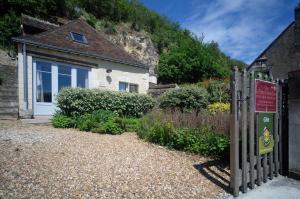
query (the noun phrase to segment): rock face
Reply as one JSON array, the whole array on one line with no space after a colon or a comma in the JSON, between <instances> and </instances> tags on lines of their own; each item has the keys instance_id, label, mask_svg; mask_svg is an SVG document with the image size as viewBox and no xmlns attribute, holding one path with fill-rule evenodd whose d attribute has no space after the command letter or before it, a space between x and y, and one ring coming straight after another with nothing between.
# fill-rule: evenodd
<instances>
[{"instance_id":1,"label":"rock face","mask_svg":"<svg viewBox=\"0 0 300 199\"><path fill-rule=\"evenodd\" d=\"M9 56L8 52L4 51L5 50L0 49L0 64L3 65L17 66L17 59L15 58L11 58L13 57Z\"/></svg>"},{"instance_id":2,"label":"rock face","mask_svg":"<svg viewBox=\"0 0 300 199\"><path fill-rule=\"evenodd\" d=\"M154 74L154 69L155 67L158 63L159 59L159 55L150 37L146 32L142 31L139 32L132 30L128 24L121 24L117 26L116 27L116 33L112 34L108 34L104 32L106 31L100 30L107 38L108 39L115 44L121 47L128 53L135 58L144 64L149 65L150 67L150 74Z\"/></svg>"}]
</instances>

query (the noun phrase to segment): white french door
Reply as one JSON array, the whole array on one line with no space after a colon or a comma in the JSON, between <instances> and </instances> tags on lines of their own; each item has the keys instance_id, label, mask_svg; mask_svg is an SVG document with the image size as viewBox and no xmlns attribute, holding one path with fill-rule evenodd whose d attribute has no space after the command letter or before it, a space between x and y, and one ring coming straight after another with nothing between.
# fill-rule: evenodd
<instances>
[{"instance_id":1,"label":"white french door","mask_svg":"<svg viewBox=\"0 0 300 199\"><path fill-rule=\"evenodd\" d=\"M65 64L55 63L48 61L37 60L33 62L33 97L34 115L50 115L54 114L57 108L55 104L55 100L56 96L62 88L67 87L78 87L89 88L89 77L90 69L81 67L76 67L69 65Z\"/></svg>"}]
</instances>

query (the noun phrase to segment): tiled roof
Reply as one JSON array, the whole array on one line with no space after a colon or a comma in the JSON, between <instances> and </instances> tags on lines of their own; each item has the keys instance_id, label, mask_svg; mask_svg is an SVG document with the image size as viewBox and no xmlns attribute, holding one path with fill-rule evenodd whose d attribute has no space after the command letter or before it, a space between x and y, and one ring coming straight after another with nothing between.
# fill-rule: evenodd
<instances>
[{"instance_id":1,"label":"tiled roof","mask_svg":"<svg viewBox=\"0 0 300 199\"><path fill-rule=\"evenodd\" d=\"M23 13L21 18L22 20L22 24L25 25L37 28L43 30L49 30L54 29L60 26L56 24L55 24L42 20L35 18L24 14Z\"/></svg>"},{"instance_id":2,"label":"tiled roof","mask_svg":"<svg viewBox=\"0 0 300 199\"><path fill-rule=\"evenodd\" d=\"M22 43L26 43L30 45L34 45L52 49L60 51L65 51L70 53L79 54L85 56L96 57L105 60L122 63L143 68L149 68L149 67L139 62L132 57L124 50L120 48L106 39L101 33L97 32L94 28L89 25L83 20L77 19L59 27L45 32L34 35L29 35L13 38L14 41ZM70 32L75 32L84 35L87 39L88 44L84 44L73 41L70 35Z\"/></svg>"}]
</instances>

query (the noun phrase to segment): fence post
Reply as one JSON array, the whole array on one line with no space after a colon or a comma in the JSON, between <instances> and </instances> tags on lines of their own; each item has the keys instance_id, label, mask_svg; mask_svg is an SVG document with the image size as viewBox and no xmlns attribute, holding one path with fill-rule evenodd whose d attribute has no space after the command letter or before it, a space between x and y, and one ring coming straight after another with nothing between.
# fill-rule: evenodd
<instances>
[{"instance_id":1,"label":"fence post","mask_svg":"<svg viewBox=\"0 0 300 199\"><path fill-rule=\"evenodd\" d=\"M241 138L242 136L242 189L245 194L247 191L247 149L247 91L246 93L247 87L247 73L245 69L244 68L242 79L242 102L242 133Z\"/></svg>"},{"instance_id":2,"label":"fence post","mask_svg":"<svg viewBox=\"0 0 300 199\"><path fill-rule=\"evenodd\" d=\"M279 161L278 163L279 155L278 149L279 147L279 130L278 132L279 126L279 117L281 110L281 101L279 96L281 92L280 91L279 81L277 78L276 85L276 90L277 108L277 112L276 110L274 121L275 119L274 126L274 138L275 142L274 147L274 152L275 170L275 176L278 176L279 166Z\"/></svg>"},{"instance_id":3,"label":"fence post","mask_svg":"<svg viewBox=\"0 0 300 199\"><path fill-rule=\"evenodd\" d=\"M255 121L255 87L254 72L251 72L250 77L250 100L249 119L249 142L250 164L250 185L251 189L253 189L255 185L254 166L254 157L255 159L254 152L254 145Z\"/></svg>"},{"instance_id":4,"label":"fence post","mask_svg":"<svg viewBox=\"0 0 300 199\"><path fill-rule=\"evenodd\" d=\"M231 182L231 186L233 190L233 194L234 196L238 196L239 192L239 141L239 132L238 103L238 95L237 97L238 91L238 68L235 66L233 69L231 80L231 111L230 135L230 160Z\"/></svg>"}]
</instances>

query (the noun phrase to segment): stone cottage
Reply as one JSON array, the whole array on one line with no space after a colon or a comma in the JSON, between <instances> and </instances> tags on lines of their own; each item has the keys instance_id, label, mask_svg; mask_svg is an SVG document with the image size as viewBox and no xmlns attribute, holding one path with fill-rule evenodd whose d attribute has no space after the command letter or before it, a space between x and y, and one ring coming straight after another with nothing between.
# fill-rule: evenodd
<instances>
[{"instance_id":1,"label":"stone cottage","mask_svg":"<svg viewBox=\"0 0 300 199\"><path fill-rule=\"evenodd\" d=\"M295 20L288 25L278 36L247 68L248 71L259 70L264 70L271 74L275 79L279 79L286 83L286 88L282 97L286 98L285 111L283 110L282 118L286 124L282 126L283 132L282 139L286 139L285 145L286 149L286 154L283 154L284 157L287 157L286 164L287 169L290 176L300 177L300 111L300 3L295 9ZM286 112L286 115L283 113Z\"/></svg>"},{"instance_id":2,"label":"stone cottage","mask_svg":"<svg viewBox=\"0 0 300 199\"><path fill-rule=\"evenodd\" d=\"M21 118L53 114L57 108L55 104L55 97L63 87L71 87L94 88L126 92L147 93L150 81L149 70L149 66L141 63L132 57L122 49L109 41L101 34L83 20L79 19L69 22L60 26L23 15L23 27L24 35L12 39L18 45L18 93L19 115Z\"/></svg>"}]
</instances>

